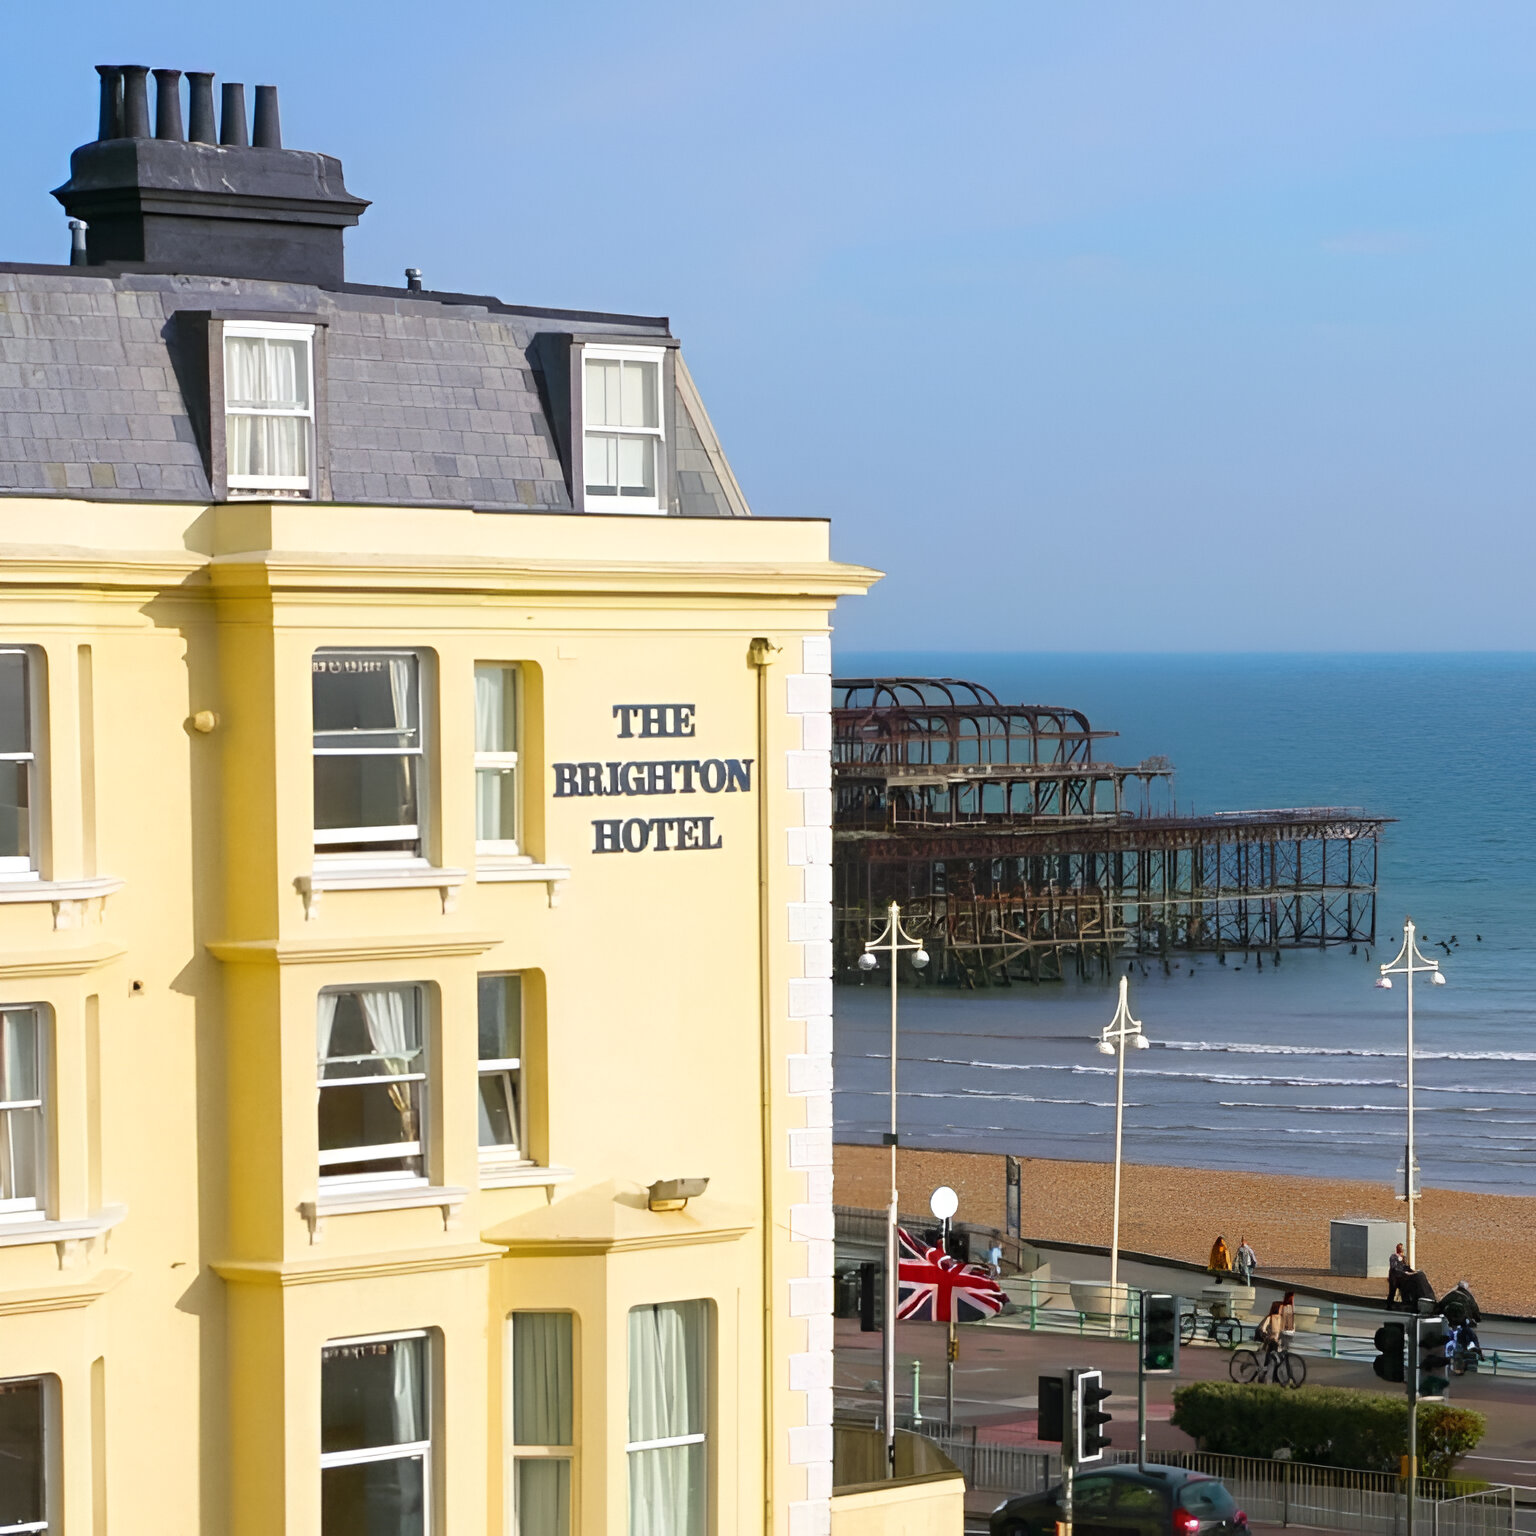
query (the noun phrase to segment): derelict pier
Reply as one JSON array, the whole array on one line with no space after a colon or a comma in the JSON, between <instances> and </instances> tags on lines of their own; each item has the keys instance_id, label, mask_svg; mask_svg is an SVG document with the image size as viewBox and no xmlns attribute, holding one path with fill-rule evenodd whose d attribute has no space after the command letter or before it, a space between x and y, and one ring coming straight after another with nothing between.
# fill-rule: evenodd
<instances>
[{"instance_id":1,"label":"derelict pier","mask_svg":"<svg viewBox=\"0 0 1536 1536\"><path fill-rule=\"evenodd\" d=\"M929 976L972 986L1058 979L1070 965L1081 975L1108 969L1122 952L1275 950L1374 941L1378 838L1385 819L1353 808L1315 807L1179 816L1171 801L1173 764L1159 756L1125 767L1098 760L1095 745L1117 733L1093 730L1081 711L1054 706L1006 705L979 684L944 678L863 678L834 682L833 741L835 950L838 968L848 968L883 925L889 901L902 903L904 925L923 940L934 960Z\"/></svg>"}]
</instances>

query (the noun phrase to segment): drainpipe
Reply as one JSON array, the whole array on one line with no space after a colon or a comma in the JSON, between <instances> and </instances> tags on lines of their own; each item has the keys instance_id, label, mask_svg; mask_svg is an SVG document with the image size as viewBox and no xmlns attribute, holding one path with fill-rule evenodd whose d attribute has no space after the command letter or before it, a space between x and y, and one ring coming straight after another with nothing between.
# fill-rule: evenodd
<instances>
[{"instance_id":1,"label":"drainpipe","mask_svg":"<svg viewBox=\"0 0 1536 1536\"><path fill-rule=\"evenodd\" d=\"M768 750L768 671L780 649L761 636L750 641L747 660L756 673L756 743L758 774L758 981L760 1012L760 1108L762 1236L762 1458L764 1529L766 1536L774 1536L775 1362L774 1342L773 1187L774 1153L772 1103L773 1086L772 1011L770 987L770 954L771 934L769 888L770 824L767 770Z\"/></svg>"}]
</instances>

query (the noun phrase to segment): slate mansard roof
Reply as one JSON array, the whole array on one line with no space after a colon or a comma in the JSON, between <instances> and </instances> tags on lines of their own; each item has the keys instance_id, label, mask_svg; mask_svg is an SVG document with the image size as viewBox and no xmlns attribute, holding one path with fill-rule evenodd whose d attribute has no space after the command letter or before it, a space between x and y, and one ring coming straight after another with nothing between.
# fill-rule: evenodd
<instances>
[{"instance_id":1,"label":"slate mansard roof","mask_svg":"<svg viewBox=\"0 0 1536 1536\"><path fill-rule=\"evenodd\" d=\"M151 136L146 68L100 65L101 112L99 137L73 151L70 180L53 193L71 216L74 245L69 266L0 265L0 495L80 495L101 499L208 502L220 496L218 392L210 393L215 321L292 319L317 326L314 494L318 500L416 506L468 506L488 511L571 511L583 504L571 477L579 455L580 343L664 346L663 422L670 444L663 510L686 516L750 515L665 318L527 308L480 296L405 289L367 287L345 281L343 234L369 206L347 190L336 158L282 147L275 88L257 87L254 132L246 130L244 87L225 84L221 123L214 123L212 75L190 73L188 127L183 127L180 71L155 70L156 124Z\"/></svg>"},{"instance_id":2,"label":"slate mansard roof","mask_svg":"<svg viewBox=\"0 0 1536 1536\"><path fill-rule=\"evenodd\" d=\"M565 462L551 422L538 340L564 334L653 343L670 339L665 319L537 311L416 293L348 287L336 291L250 279L0 266L0 494L70 493L131 499L206 501L214 498L185 357L178 355L176 315L182 311L325 321L324 431L317 450L334 502L472 506L494 511L573 509ZM748 513L685 366L679 363L675 393L675 513L697 517Z\"/></svg>"}]
</instances>

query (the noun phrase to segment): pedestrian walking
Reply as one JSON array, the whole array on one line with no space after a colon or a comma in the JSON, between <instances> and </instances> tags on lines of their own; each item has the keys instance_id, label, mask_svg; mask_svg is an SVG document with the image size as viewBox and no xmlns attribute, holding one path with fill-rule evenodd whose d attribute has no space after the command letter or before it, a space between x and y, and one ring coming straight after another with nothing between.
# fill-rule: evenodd
<instances>
[{"instance_id":1,"label":"pedestrian walking","mask_svg":"<svg viewBox=\"0 0 1536 1536\"><path fill-rule=\"evenodd\" d=\"M1236 1258L1236 1266L1242 1285L1247 1286L1251 1284L1252 1275L1257 1263L1257 1255L1244 1235L1241 1239Z\"/></svg>"},{"instance_id":2,"label":"pedestrian walking","mask_svg":"<svg viewBox=\"0 0 1536 1536\"><path fill-rule=\"evenodd\" d=\"M1216 1277L1218 1282L1230 1278L1233 1268L1232 1256L1223 1236L1218 1236L1211 1249L1208 1266L1208 1271Z\"/></svg>"},{"instance_id":3,"label":"pedestrian walking","mask_svg":"<svg viewBox=\"0 0 1536 1536\"><path fill-rule=\"evenodd\" d=\"M1001 1273L1002 1249L1000 1242L994 1239L988 1250L988 1263L995 1277L1000 1277Z\"/></svg>"}]
</instances>

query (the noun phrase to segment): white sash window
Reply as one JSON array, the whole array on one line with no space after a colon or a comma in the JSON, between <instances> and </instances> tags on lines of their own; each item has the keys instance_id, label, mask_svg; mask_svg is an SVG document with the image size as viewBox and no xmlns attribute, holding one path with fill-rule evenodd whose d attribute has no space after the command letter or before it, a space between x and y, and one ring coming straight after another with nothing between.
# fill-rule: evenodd
<instances>
[{"instance_id":1,"label":"white sash window","mask_svg":"<svg viewBox=\"0 0 1536 1536\"><path fill-rule=\"evenodd\" d=\"M479 1080L478 1140L482 1164L525 1161L523 1071L522 978L515 974L480 975L478 993Z\"/></svg>"},{"instance_id":2,"label":"white sash window","mask_svg":"<svg viewBox=\"0 0 1536 1536\"><path fill-rule=\"evenodd\" d=\"M322 1536L429 1536L432 1480L431 1385L431 1339L425 1331L332 1341L322 1353L322 1435L321 1446Z\"/></svg>"},{"instance_id":3,"label":"white sash window","mask_svg":"<svg viewBox=\"0 0 1536 1536\"><path fill-rule=\"evenodd\" d=\"M312 662L315 846L316 854L396 862L419 855L421 836L419 806L424 757L419 656L407 651L325 649L316 652Z\"/></svg>"},{"instance_id":4,"label":"white sash window","mask_svg":"<svg viewBox=\"0 0 1536 1536\"><path fill-rule=\"evenodd\" d=\"M707 1380L710 1304L704 1299L632 1308L628 1317L629 1421L629 1536L704 1536L707 1528Z\"/></svg>"},{"instance_id":5,"label":"white sash window","mask_svg":"<svg viewBox=\"0 0 1536 1536\"><path fill-rule=\"evenodd\" d=\"M509 1319L512 1414L512 1445L510 1474L515 1536L570 1536L574 1408L573 1317L568 1313L518 1312Z\"/></svg>"},{"instance_id":6,"label":"white sash window","mask_svg":"<svg viewBox=\"0 0 1536 1536\"><path fill-rule=\"evenodd\" d=\"M313 325L226 323L224 329L224 380L227 474L230 491L298 496L312 495L312 464L314 437Z\"/></svg>"},{"instance_id":7,"label":"white sash window","mask_svg":"<svg viewBox=\"0 0 1536 1536\"><path fill-rule=\"evenodd\" d=\"M49 1519L50 1507L49 1469L52 1449L49 1443L53 1430L57 1378L45 1377L0 1379L0 1536L32 1536L56 1529Z\"/></svg>"},{"instance_id":8,"label":"white sash window","mask_svg":"<svg viewBox=\"0 0 1536 1536\"><path fill-rule=\"evenodd\" d=\"M46 1141L42 1018L40 1008L12 1008L0 1012L0 1219L33 1217L44 1208Z\"/></svg>"},{"instance_id":9,"label":"white sash window","mask_svg":"<svg viewBox=\"0 0 1536 1536\"><path fill-rule=\"evenodd\" d=\"M427 1077L421 989L415 985L326 991L319 994L317 1018L319 1171L322 1190L426 1182L424 1115Z\"/></svg>"},{"instance_id":10,"label":"white sash window","mask_svg":"<svg viewBox=\"0 0 1536 1536\"><path fill-rule=\"evenodd\" d=\"M507 854L519 854L519 762L518 667L501 663L477 663L475 669L475 762L477 851Z\"/></svg>"},{"instance_id":11,"label":"white sash window","mask_svg":"<svg viewBox=\"0 0 1536 1536\"><path fill-rule=\"evenodd\" d=\"M587 346L583 354L583 454L587 510L654 514L664 512L660 491L665 437L661 404L664 349L656 348Z\"/></svg>"}]
</instances>

